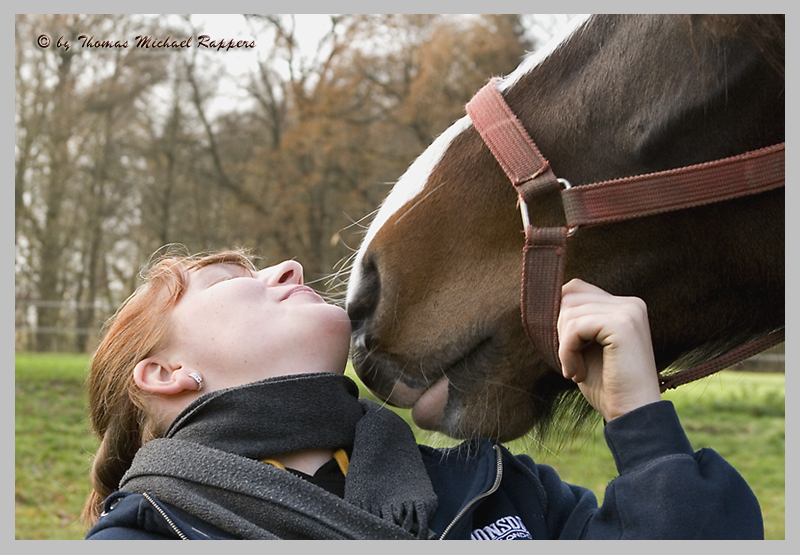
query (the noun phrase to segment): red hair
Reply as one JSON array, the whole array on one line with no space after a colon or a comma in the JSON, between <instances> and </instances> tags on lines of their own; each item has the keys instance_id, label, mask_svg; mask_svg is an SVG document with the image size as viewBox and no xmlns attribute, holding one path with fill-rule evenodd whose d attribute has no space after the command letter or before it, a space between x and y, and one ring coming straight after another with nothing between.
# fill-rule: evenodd
<instances>
[{"instance_id":1,"label":"red hair","mask_svg":"<svg viewBox=\"0 0 800 555\"><path fill-rule=\"evenodd\" d=\"M137 363L164 347L170 332L172 310L183 295L186 285L186 273L191 270L222 263L236 264L255 271L252 257L245 250L231 250L218 253L198 256L166 254L153 264L144 277L144 281L121 306L107 324L105 334L92 357L87 384L87 391L91 428L102 440L94 459L91 475L93 489L84 506L82 518L90 526L97 522L105 499L118 488L119 483L139 448L162 433L146 409L146 393L139 389L133 380L133 370Z\"/></svg>"}]
</instances>

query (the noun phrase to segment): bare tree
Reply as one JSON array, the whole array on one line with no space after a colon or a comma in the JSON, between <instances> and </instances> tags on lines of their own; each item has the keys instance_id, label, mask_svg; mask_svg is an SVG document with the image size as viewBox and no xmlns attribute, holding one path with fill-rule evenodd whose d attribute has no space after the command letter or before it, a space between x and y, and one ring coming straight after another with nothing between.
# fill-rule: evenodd
<instances>
[{"instance_id":1,"label":"bare tree","mask_svg":"<svg viewBox=\"0 0 800 555\"><path fill-rule=\"evenodd\" d=\"M28 320L27 303L35 303L39 328L94 328L136 286L138 269L164 244L181 243L193 252L239 245L252 248L270 263L293 257L305 264L307 280L314 283L332 276L360 240L358 221L371 213L412 160L453 121L463 115L463 105L489 77L510 72L533 43L525 36L532 20L513 15L448 16L432 15L350 15L329 15L327 28L310 48L300 40L301 20L290 15L242 16L242 24L259 37L260 57L244 75L234 76L223 57L196 48L180 50L80 47L81 35L128 36L200 35L203 31L195 17L20 15L15 16L15 284L18 322ZM69 346L52 334L38 334L35 348L47 350ZM220 85L238 79L245 97L230 101ZM86 334L71 339L71 349L89 348ZM54 39L48 49L36 44L41 33Z\"/></svg>"},{"instance_id":2,"label":"bare tree","mask_svg":"<svg viewBox=\"0 0 800 555\"><path fill-rule=\"evenodd\" d=\"M15 216L17 243L28 245L23 253L18 248L18 262L21 257L28 275L17 281L25 283L26 295L36 302L38 328L43 331L67 327L84 332L95 319L97 293L108 288L102 260L120 234L124 215L125 200L134 193L126 174L125 154L130 147L127 130L142 94L164 77L162 58L135 49L115 48L97 50L80 45L89 38L87 29L124 36L142 22L123 16L53 15L49 16L17 16L15 21L17 62L16 67L16 132L17 138L15 194ZM38 333L35 348L45 350L66 347L51 333ZM59 37L60 47L54 38L49 48L38 46L36 35L44 30L49 37ZM86 334L78 333L73 348L85 349ZM64 307L70 305L75 309L65 313Z\"/></svg>"}]
</instances>

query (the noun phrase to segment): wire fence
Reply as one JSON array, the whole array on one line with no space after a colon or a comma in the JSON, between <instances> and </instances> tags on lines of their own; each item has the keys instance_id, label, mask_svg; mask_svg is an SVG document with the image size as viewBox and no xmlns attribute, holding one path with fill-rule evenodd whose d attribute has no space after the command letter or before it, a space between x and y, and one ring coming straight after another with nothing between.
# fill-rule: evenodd
<instances>
[{"instance_id":1,"label":"wire fence","mask_svg":"<svg viewBox=\"0 0 800 555\"><path fill-rule=\"evenodd\" d=\"M93 304L61 301L43 301L23 299L16 299L15 338L15 351L34 351L41 342L37 340L37 336L44 335L52 336L47 343L56 351L93 351L101 335L103 323L112 313L109 308L100 303ZM735 365L730 369L752 372L774 372L785 373L785 345L781 344ZM44 307L61 309L65 311L65 322L70 314L75 321L78 309L94 309L96 315L94 324L90 327L62 326L37 326L37 310Z\"/></svg>"},{"instance_id":2,"label":"wire fence","mask_svg":"<svg viewBox=\"0 0 800 555\"><path fill-rule=\"evenodd\" d=\"M54 351L92 351L101 335L103 323L113 313L103 302L85 303L70 301L53 301L15 298L15 351L49 350ZM40 323L42 309L58 310L58 321L53 325L44 325ZM82 310L91 310L94 314L90 323L82 327L71 323L78 322L78 312ZM41 340L42 335L48 338L46 342Z\"/></svg>"}]
</instances>

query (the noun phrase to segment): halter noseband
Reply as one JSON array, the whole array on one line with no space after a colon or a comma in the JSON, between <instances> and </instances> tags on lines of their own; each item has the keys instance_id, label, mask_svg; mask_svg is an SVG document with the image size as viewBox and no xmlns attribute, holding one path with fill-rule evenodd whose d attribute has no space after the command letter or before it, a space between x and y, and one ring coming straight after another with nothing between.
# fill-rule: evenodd
<instances>
[{"instance_id":1,"label":"halter noseband","mask_svg":"<svg viewBox=\"0 0 800 555\"><path fill-rule=\"evenodd\" d=\"M526 235L523 270L521 307L523 324L530 341L546 362L555 370L561 367L558 351L557 322L560 307L567 239L578 227L614 222L719 202L783 187L785 183L785 142L725 159L681 168L574 187L565 180L557 178L521 123L507 104L496 85L503 79L492 78L465 107L474 125L517 191ZM662 392L713 373L785 341L785 326L701 365L660 378ZM534 197L542 193L560 189L567 225L564 227L537 228L530 224L527 207Z\"/></svg>"}]
</instances>

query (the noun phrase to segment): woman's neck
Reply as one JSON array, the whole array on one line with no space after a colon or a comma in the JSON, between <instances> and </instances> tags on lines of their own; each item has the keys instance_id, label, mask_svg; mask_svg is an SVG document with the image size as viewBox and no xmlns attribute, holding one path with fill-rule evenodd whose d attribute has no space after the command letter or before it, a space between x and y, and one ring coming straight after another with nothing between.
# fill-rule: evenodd
<instances>
[{"instance_id":1,"label":"woman's neck","mask_svg":"<svg viewBox=\"0 0 800 555\"><path fill-rule=\"evenodd\" d=\"M256 460L273 459L288 467L312 474L332 457L332 452L341 447L347 448L353 444L357 425L364 413L358 398L358 388L352 380L340 374L305 374L269 379L235 388L210 392L202 396L180 414L165 433L165 437L197 443Z\"/></svg>"},{"instance_id":2,"label":"woman's neck","mask_svg":"<svg viewBox=\"0 0 800 555\"><path fill-rule=\"evenodd\" d=\"M285 454L274 457L274 459L285 467L305 473L305 474L313 476L317 471L321 467L333 458L334 449L317 449Z\"/></svg>"}]
</instances>

